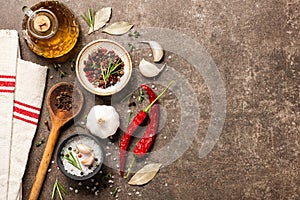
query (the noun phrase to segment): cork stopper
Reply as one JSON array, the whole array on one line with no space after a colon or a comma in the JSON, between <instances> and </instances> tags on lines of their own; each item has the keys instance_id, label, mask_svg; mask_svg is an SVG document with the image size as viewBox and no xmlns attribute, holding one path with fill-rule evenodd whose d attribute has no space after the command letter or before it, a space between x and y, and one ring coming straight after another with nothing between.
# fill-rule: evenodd
<instances>
[{"instance_id":1,"label":"cork stopper","mask_svg":"<svg viewBox=\"0 0 300 200\"><path fill-rule=\"evenodd\" d=\"M51 26L51 22L48 16L41 14L42 15L38 15L34 18L33 23L33 28L36 30L34 31L40 32L44 32L48 31Z\"/></svg>"}]
</instances>

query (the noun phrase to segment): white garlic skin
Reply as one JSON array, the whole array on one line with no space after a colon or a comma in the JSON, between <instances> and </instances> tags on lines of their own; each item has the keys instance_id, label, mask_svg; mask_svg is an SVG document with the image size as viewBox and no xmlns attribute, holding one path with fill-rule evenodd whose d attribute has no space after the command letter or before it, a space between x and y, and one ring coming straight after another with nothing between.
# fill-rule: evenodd
<instances>
[{"instance_id":1,"label":"white garlic skin","mask_svg":"<svg viewBox=\"0 0 300 200\"><path fill-rule=\"evenodd\" d=\"M87 117L87 121L86 125L90 132L94 135L101 138L102 139L104 139L114 134L117 130L120 125L119 115L115 109L115 108L111 106L101 105L95 105L90 111Z\"/></svg>"}]
</instances>

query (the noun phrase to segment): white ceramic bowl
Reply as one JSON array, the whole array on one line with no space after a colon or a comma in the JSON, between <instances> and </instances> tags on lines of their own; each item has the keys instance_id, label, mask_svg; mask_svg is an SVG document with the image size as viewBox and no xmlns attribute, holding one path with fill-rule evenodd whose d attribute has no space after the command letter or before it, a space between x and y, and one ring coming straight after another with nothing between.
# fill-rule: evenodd
<instances>
[{"instance_id":1,"label":"white ceramic bowl","mask_svg":"<svg viewBox=\"0 0 300 200\"><path fill-rule=\"evenodd\" d=\"M128 82L131 76L132 70L132 64L131 59L128 53L125 49L125 48L116 42L109 40L104 39L100 39L92 42L88 44L82 49L77 58L76 63L76 73L77 77L84 88L88 90L88 91L97 95L104 96L112 95L118 92L123 89ZM110 86L104 89L97 87L96 87L91 83L88 80L85 75L85 72L83 71L84 67L84 61L88 61L88 56L94 52L96 52L100 47L107 49L108 51L112 50L121 58L124 63L124 73L119 82L112 86Z\"/></svg>"}]
</instances>

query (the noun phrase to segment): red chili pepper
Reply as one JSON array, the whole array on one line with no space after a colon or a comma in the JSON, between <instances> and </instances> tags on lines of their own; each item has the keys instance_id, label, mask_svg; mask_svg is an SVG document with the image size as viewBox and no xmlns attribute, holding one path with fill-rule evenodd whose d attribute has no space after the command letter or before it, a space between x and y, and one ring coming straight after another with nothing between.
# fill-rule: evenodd
<instances>
[{"instance_id":1,"label":"red chili pepper","mask_svg":"<svg viewBox=\"0 0 300 200\"><path fill-rule=\"evenodd\" d=\"M134 150L134 154L138 157L143 157L147 152L153 143L158 126L158 122L159 114L158 105L156 101L150 111L150 121L143 136L139 142L138 143ZM150 103L152 103L156 98L156 96L152 89L146 85L143 84L141 87L145 90L146 90L147 94L148 94Z\"/></svg>"},{"instance_id":2,"label":"red chili pepper","mask_svg":"<svg viewBox=\"0 0 300 200\"><path fill-rule=\"evenodd\" d=\"M157 101L167 90L175 81L171 81L165 89L150 103L146 109L139 112L135 117L128 127L121 140L120 145L120 174L123 178L124 174L125 162L126 151L127 149L132 135L139 125L144 121L147 116L147 114L150 109L153 105L153 104L157 102Z\"/></svg>"},{"instance_id":3,"label":"red chili pepper","mask_svg":"<svg viewBox=\"0 0 300 200\"><path fill-rule=\"evenodd\" d=\"M147 113L143 111L140 111L135 117L128 127L121 140L120 145L120 174L123 178L124 175L125 161L126 152L132 135L138 127L145 119L147 117Z\"/></svg>"}]
</instances>

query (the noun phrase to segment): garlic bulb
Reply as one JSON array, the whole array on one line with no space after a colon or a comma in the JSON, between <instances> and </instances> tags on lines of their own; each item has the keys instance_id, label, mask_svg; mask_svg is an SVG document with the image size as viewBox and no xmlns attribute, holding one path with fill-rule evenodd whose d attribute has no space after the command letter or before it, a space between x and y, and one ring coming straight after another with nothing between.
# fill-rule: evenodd
<instances>
[{"instance_id":1,"label":"garlic bulb","mask_svg":"<svg viewBox=\"0 0 300 200\"><path fill-rule=\"evenodd\" d=\"M163 55L164 55L162 46L157 42L155 41L142 41L142 43L148 43L150 46L152 50L154 62L158 62L162 59Z\"/></svg>"},{"instance_id":2,"label":"garlic bulb","mask_svg":"<svg viewBox=\"0 0 300 200\"><path fill-rule=\"evenodd\" d=\"M87 121L86 125L90 132L94 135L99 137L103 139L108 137L114 134L118 128L120 124L119 116L114 107L110 106L102 105L95 105L90 111L87 117Z\"/></svg>"},{"instance_id":3,"label":"garlic bulb","mask_svg":"<svg viewBox=\"0 0 300 200\"><path fill-rule=\"evenodd\" d=\"M164 68L166 64L165 63L161 69L160 69L155 65L149 62L144 59L142 59L139 65L139 69L141 74L146 77L154 77L158 75Z\"/></svg>"}]
</instances>

